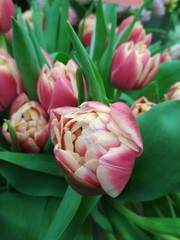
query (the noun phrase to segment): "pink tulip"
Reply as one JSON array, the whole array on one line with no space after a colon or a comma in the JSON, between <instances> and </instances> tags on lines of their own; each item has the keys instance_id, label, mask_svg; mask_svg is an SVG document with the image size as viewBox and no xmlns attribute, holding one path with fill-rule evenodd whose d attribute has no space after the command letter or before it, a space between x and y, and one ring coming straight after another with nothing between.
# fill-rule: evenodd
<instances>
[{"instance_id":1,"label":"pink tulip","mask_svg":"<svg viewBox=\"0 0 180 240\"><path fill-rule=\"evenodd\" d=\"M133 169L135 158L141 155L142 151L142 139L135 119L130 109L125 104L120 102L111 104L110 107L102 103L92 101L81 104L80 108L64 107L51 110L50 119L50 125L52 141L55 144L54 153L57 160L65 174L65 176L74 189L83 194L95 194L106 193L113 197L115 197L123 190L129 179Z\"/></svg>"},{"instance_id":2,"label":"pink tulip","mask_svg":"<svg viewBox=\"0 0 180 240\"><path fill-rule=\"evenodd\" d=\"M86 17L86 18L81 20L79 26L80 30L82 27L82 40L81 40L84 46L85 47L86 47L90 46L93 33L95 26L96 20L96 16L93 14L91 14Z\"/></svg>"},{"instance_id":3,"label":"pink tulip","mask_svg":"<svg viewBox=\"0 0 180 240\"><path fill-rule=\"evenodd\" d=\"M14 17L15 15L15 10L14 5L12 0L0 0L0 32L6 32L10 30L11 26L11 17Z\"/></svg>"},{"instance_id":4,"label":"pink tulip","mask_svg":"<svg viewBox=\"0 0 180 240\"><path fill-rule=\"evenodd\" d=\"M135 43L142 42L148 46L151 44L152 36L152 34L146 34L145 30L141 22L139 21L137 21L134 26L128 38L128 41L133 41ZM133 20L134 17L132 16L130 16L123 20L117 28L116 33L119 34L121 32L130 25Z\"/></svg>"},{"instance_id":5,"label":"pink tulip","mask_svg":"<svg viewBox=\"0 0 180 240\"><path fill-rule=\"evenodd\" d=\"M17 96L24 90L21 78L15 60L10 56L6 50L1 48L0 51L0 98L0 112L9 107Z\"/></svg>"},{"instance_id":6,"label":"pink tulip","mask_svg":"<svg viewBox=\"0 0 180 240\"><path fill-rule=\"evenodd\" d=\"M16 134L18 143L19 143L20 147L23 152L40 152L42 148L47 140L49 136L48 116L47 114L40 104L34 101L30 101L23 103L21 95L16 101L17 101L15 104L17 109L17 107L19 103L19 107L16 112L13 113L10 117L10 118L9 122L14 129L14 130ZM2 129L2 133L6 140L11 144L12 142L8 127L6 123L4 123Z\"/></svg>"},{"instance_id":7,"label":"pink tulip","mask_svg":"<svg viewBox=\"0 0 180 240\"><path fill-rule=\"evenodd\" d=\"M71 24L71 25L75 25L77 21L77 15L73 8L70 7L68 12L69 14L69 20Z\"/></svg>"},{"instance_id":8,"label":"pink tulip","mask_svg":"<svg viewBox=\"0 0 180 240\"><path fill-rule=\"evenodd\" d=\"M50 69L45 65L44 66L39 76L37 86L39 99L43 107L48 111L53 108L65 106L77 106L78 100L78 92L76 84L76 73L77 67L76 63L72 60L71 60L65 65L59 61L55 62L54 67Z\"/></svg>"},{"instance_id":9,"label":"pink tulip","mask_svg":"<svg viewBox=\"0 0 180 240\"><path fill-rule=\"evenodd\" d=\"M150 82L157 72L158 68L159 68L160 58L160 54L157 54L151 57L150 51L147 48L145 44L141 42L136 44L132 42L126 42L118 47L113 57L111 71L111 81L114 86L122 90L126 90L139 89L144 87Z\"/></svg>"},{"instance_id":10,"label":"pink tulip","mask_svg":"<svg viewBox=\"0 0 180 240\"><path fill-rule=\"evenodd\" d=\"M132 108L130 108L134 115L136 117L148 111L157 104L153 102L151 102L145 97L143 96L141 97L135 101L131 107Z\"/></svg>"}]
</instances>

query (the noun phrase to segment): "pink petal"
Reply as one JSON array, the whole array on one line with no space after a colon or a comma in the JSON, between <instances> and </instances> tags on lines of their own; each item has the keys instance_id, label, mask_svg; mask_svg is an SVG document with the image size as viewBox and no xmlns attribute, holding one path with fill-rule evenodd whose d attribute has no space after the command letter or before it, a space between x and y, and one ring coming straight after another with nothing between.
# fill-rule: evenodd
<instances>
[{"instance_id":1,"label":"pink petal","mask_svg":"<svg viewBox=\"0 0 180 240\"><path fill-rule=\"evenodd\" d=\"M132 112L129 108L128 106L123 103L119 102L118 102L110 105L112 118L119 127L121 129L125 132L130 135L132 139L138 147L139 148L139 152L137 152L137 156L141 156L140 155L142 152L142 147L143 149L142 143L142 139L140 133L139 128L137 124L136 120Z\"/></svg>"}]
</instances>

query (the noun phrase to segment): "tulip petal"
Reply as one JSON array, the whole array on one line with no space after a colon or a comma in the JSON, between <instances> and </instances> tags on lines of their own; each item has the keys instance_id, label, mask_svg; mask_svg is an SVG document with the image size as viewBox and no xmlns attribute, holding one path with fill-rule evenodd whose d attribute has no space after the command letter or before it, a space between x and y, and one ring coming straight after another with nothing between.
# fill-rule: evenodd
<instances>
[{"instance_id":1,"label":"tulip petal","mask_svg":"<svg viewBox=\"0 0 180 240\"><path fill-rule=\"evenodd\" d=\"M126 133L130 135L132 139L137 145L139 149L139 152L137 152L137 156L139 156L142 152L142 140L137 123L134 116L132 112L128 107L128 106L123 103L119 102L118 102L110 105L112 118L119 127L119 128L124 130Z\"/></svg>"}]
</instances>

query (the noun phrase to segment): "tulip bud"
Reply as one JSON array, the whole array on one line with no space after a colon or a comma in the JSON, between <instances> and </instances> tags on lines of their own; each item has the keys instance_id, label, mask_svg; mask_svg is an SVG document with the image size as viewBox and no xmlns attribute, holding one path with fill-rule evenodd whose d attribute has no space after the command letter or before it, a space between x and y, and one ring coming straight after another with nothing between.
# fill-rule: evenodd
<instances>
[{"instance_id":1,"label":"tulip bud","mask_svg":"<svg viewBox=\"0 0 180 240\"><path fill-rule=\"evenodd\" d=\"M9 107L17 96L24 90L21 78L15 60L10 56L6 50L1 48L0 51L0 97L0 112Z\"/></svg>"},{"instance_id":2,"label":"tulip bud","mask_svg":"<svg viewBox=\"0 0 180 240\"><path fill-rule=\"evenodd\" d=\"M59 61L55 62L54 67L50 69L45 65L44 66L39 76L37 86L39 100L44 108L49 111L52 107L53 108L64 106L77 106L78 100L78 92L76 84L76 73L77 67L76 63L72 60L71 60L65 65Z\"/></svg>"},{"instance_id":3,"label":"tulip bud","mask_svg":"<svg viewBox=\"0 0 180 240\"><path fill-rule=\"evenodd\" d=\"M11 17L14 17L15 15L15 10L14 5L12 0L1 0L0 3L0 31L2 32L6 32L10 30L11 26Z\"/></svg>"},{"instance_id":4,"label":"tulip bud","mask_svg":"<svg viewBox=\"0 0 180 240\"><path fill-rule=\"evenodd\" d=\"M69 11L69 22L72 24L70 25L75 25L77 21L77 15L73 8L70 7L68 13Z\"/></svg>"},{"instance_id":5,"label":"tulip bud","mask_svg":"<svg viewBox=\"0 0 180 240\"><path fill-rule=\"evenodd\" d=\"M134 116L129 108L123 103L114 103L108 106L100 102L84 102L79 108L67 107L52 109L50 115L50 127L52 142L55 144L54 153L57 160L65 174L67 180L75 190L83 194L93 195L94 194L106 193L113 197L115 197L123 190L129 179L133 169L135 158L141 155L142 151L142 139Z\"/></svg>"},{"instance_id":6,"label":"tulip bud","mask_svg":"<svg viewBox=\"0 0 180 240\"><path fill-rule=\"evenodd\" d=\"M96 20L96 16L94 14L90 14L90 15L80 21L79 26L80 30L82 27L82 40L81 40L83 45L85 46L83 47L87 47L90 46L93 33L95 26Z\"/></svg>"},{"instance_id":7,"label":"tulip bud","mask_svg":"<svg viewBox=\"0 0 180 240\"><path fill-rule=\"evenodd\" d=\"M167 100L180 100L180 82L177 82L171 86L168 91L164 98Z\"/></svg>"},{"instance_id":8,"label":"tulip bud","mask_svg":"<svg viewBox=\"0 0 180 240\"><path fill-rule=\"evenodd\" d=\"M149 46L151 43L152 38L152 34L146 34L145 30L141 22L139 21L137 21L134 25L134 26L128 38L128 41L133 41L135 43L142 42L147 46ZM129 26L133 20L133 16L130 16L123 20L119 26L117 28L116 33L119 34L123 30Z\"/></svg>"},{"instance_id":9,"label":"tulip bud","mask_svg":"<svg viewBox=\"0 0 180 240\"><path fill-rule=\"evenodd\" d=\"M17 100L18 102L14 105L20 105L19 109L10 116L10 118L9 122L13 128L16 134L18 143L20 147L23 152L40 152L42 148L47 140L49 136L48 116L47 114L40 104L34 101L30 101L26 102L23 104L21 100L23 99L19 100L21 101ZM2 133L6 140L11 144L12 142L8 127L6 123L4 123L2 127Z\"/></svg>"},{"instance_id":10,"label":"tulip bud","mask_svg":"<svg viewBox=\"0 0 180 240\"><path fill-rule=\"evenodd\" d=\"M118 47L113 57L111 71L111 81L114 86L122 90L126 90L139 89L145 87L152 79L157 72L158 68L159 68L160 58L160 54L156 54L152 58L150 52L147 48L145 44L141 42L135 44L132 42L126 42Z\"/></svg>"},{"instance_id":11,"label":"tulip bud","mask_svg":"<svg viewBox=\"0 0 180 240\"><path fill-rule=\"evenodd\" d=\"M131 107L132 108L130 108L133 113L135 117L139 116L139 115L144 113L148 111L154 106L156 105L156 103L148 101L148 99L147 98L143 96L144 97L142 97L135 101Z\"/></svg>"}]
</instances>

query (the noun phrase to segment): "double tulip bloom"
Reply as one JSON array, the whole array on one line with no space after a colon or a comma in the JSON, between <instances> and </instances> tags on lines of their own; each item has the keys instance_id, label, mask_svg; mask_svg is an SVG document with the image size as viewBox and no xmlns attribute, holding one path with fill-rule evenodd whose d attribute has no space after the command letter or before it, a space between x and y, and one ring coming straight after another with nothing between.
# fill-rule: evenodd
<instances>
[{"instance_id":1,"label":"double tulip bloom","mask_svg":"<svg viewBox=\"0 0 180 240\"><path fill-rule=\"evenodd\" d=\"M83 194L97 194L106 193L113 197L115 197L123 190L129 179L133 169L135 158L141 155L142 151L142 141L138 127L134 117L130 109L124 103L114 103L109 106L99 102L84 102L79 108L67 107L63 107L51 110L50 119L51 138L55 146L54 149L54 153L57 160L65 174L67 180L75 190Z\"/></svg>"},{"instance_id":2,"label":"double tulip bloom","mask_svg":"<svg viewBox=\"0 0 180 240\"><path fill-rule=\"evenodd\" d=\"M145 97L143 96L141 97L135 101L131 107L132 108L130 108L134 115L136 117L148 111L157 104L153 102L151 102Z\"/></svg>"},{"instance_id":3,"label":"double tulip bloom","mask_svg":"<svg viewBox=\"0 0 180 240\"><path fill-rule=\"evenodd\" d=\"M160 55L159 53L151 57L151 53L143 42L140 42L135 44L131 41L132 42L127 42L120 45L116 50L113 57L111 71L111 81L113 85L119 89L124 90L140 89L144 87L150 82L157 72L159 67L160 61Z\"/></svg>"},{"instance_id":4,"label":"double tulip bloom","mask_svg":"<svg viewBox=\"0 0 180 240\"><path fill-rule=\"evenodd\" d=\"M30 101L26 95L22 93L15 101L12 106L10 120L8 120L10 124L13 128L16 134L17 138L17 140L21 149L22 150L20 151L33 153L34 152L40 152L42 148L47 140L49 136L48 116L46 112L39 103L34 101ZM8 126L5 122L2 127L2 133L6 140L12 145L12 141Z\"/></svg>"},{"instance_id":5,"label":"double tulip bloom","mask_svg":"<svg viewBox=\"0 0 180 240\"><path fill-rule=\"evenodd\" d=\"M51 69L46 66L45 64L39 76L37 85L38 95L40 101L43 107L48 111L53 108L55 108L65 106L77 106L78 100L78 92L76 84L76 73L77 67L76 63L72 60L68 60L70 61L65 65L62 63L57 61Z\"/></svg>"},{"instance_id":6,"label":"double tulip bloom","mask_svg":"<svg viewBox=\"0 0 180 240\"><path fill-rule=\"evenodd\" d=\"M23 87L22 80L15 61L9 54L6 50L1 48L0 51L0 87L0 112L7 108L9 108L14 100L19 94L23 92L24 88Z\"/></svg>"}]
</instances>

